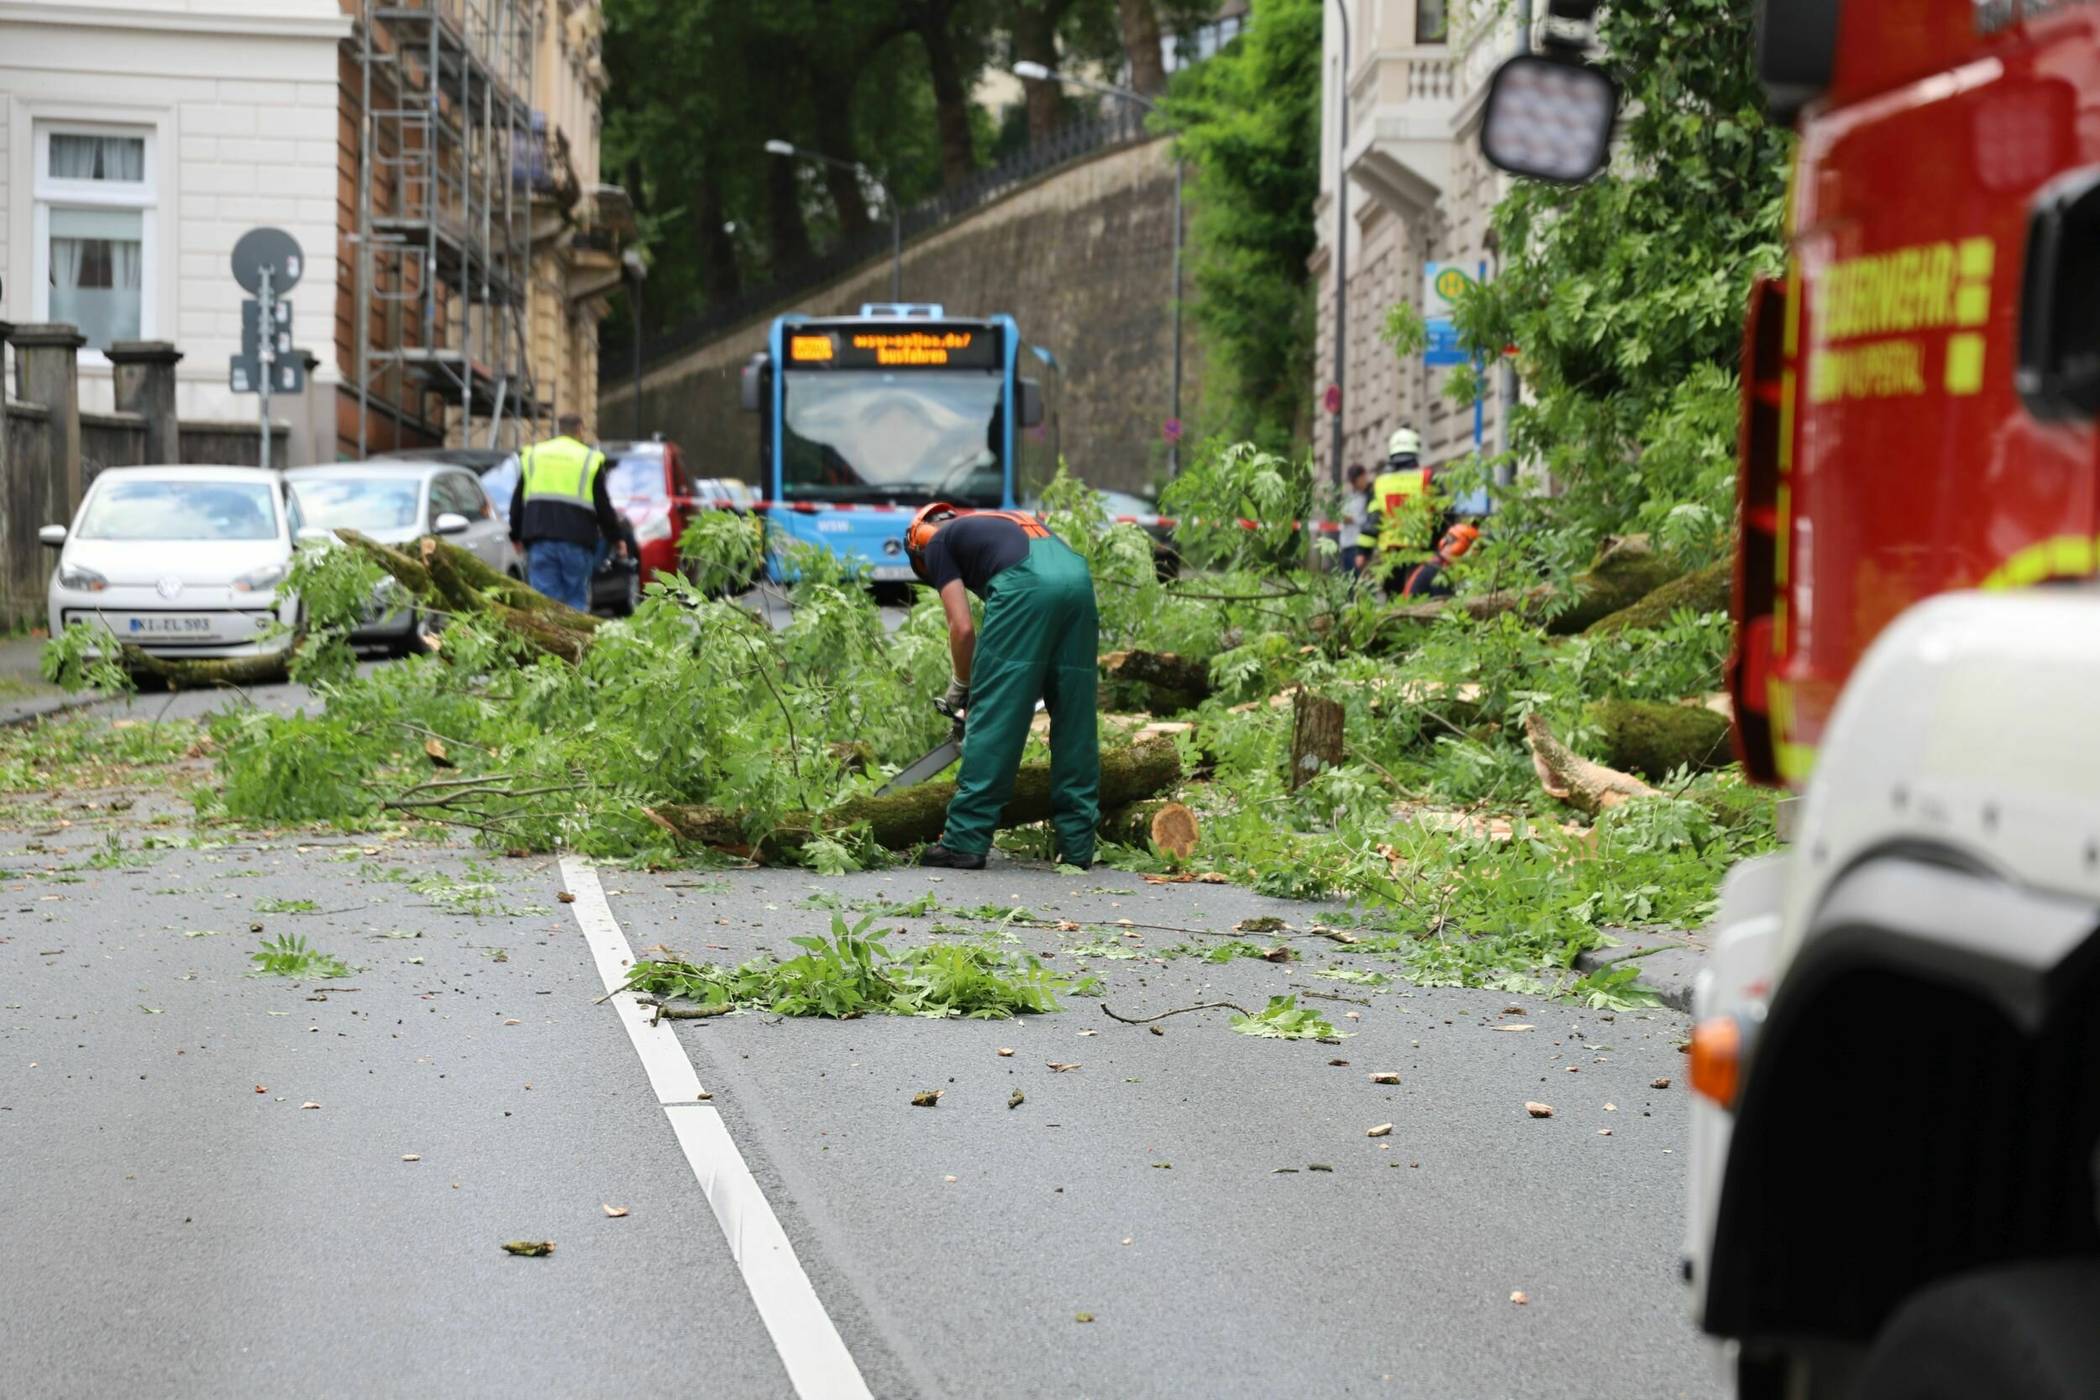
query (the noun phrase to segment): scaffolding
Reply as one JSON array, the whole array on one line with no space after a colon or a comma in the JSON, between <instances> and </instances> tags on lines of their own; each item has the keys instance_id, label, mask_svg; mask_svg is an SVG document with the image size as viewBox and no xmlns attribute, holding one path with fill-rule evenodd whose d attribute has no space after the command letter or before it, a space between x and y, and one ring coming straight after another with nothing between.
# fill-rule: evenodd
<instances>
[{"instance_id":1,"label":"scaffolding","mask_svg":"<svg viewBox=\"0 0 2100 1400\"><path fill-rule=\"evenodd\" d=\"M374 414L393 421L390 446L401 446L404 432L433 433L472 446L481 422L491 449L539 437L543 408L532 382L528 349L531 260L530 182L536 164L531 105L534 32L529 0L364 0L357 44L362 97L358 179L356 340L359 456L369 455Z\"/></svg>"}]
</instances>

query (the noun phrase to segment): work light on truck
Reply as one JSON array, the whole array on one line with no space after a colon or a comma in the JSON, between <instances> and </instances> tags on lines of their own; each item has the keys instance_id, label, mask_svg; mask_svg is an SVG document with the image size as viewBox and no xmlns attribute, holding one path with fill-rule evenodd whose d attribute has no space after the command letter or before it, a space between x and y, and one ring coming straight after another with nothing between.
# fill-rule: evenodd
<instances>
[{"instance_id":1,"label":"work light on truck","mask_svg":"<svg viewBox=\"0 0 2100 1400\"><path fill-rule=\"evenodd\" d=\"M1528 54L1508 59L1492 76L1482 127L1482 152L1491 163L1512 174L1560 183L1576 184L1591 178L1606 162L1619 93L1611 77L1586 63L1556 56Z\"/></svg>"}]
</instances>

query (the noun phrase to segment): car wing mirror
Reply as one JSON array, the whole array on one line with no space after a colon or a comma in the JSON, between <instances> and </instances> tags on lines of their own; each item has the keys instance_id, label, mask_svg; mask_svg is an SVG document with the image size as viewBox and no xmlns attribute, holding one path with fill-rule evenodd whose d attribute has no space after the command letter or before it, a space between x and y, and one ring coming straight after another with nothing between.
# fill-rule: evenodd
<instances>
[{"instance_id":1,"label":"car wing mirror","mask_svg":"<svg viewBox=\"0 0 2100 1400\"><path fill-rule=\"evenodd\" d=\"M1481 127L1482 153L1491 164L1514 175L1557 183L1579 184L1593 177L1606 163L1619 100L1618 85L1604 72L1569 55L1533 53L1511 57L1496 69L1491 79Z\"/></svg>"},{"instance_id":2,"label":"car wing mirror","mask_svg":"<svg viewBox=\"0 0 2100 1400\"><path fill-rule=\"evenodd\" d=\"M756 412L760 409L768 358L765 354L759 353L752 356L741 368L739 390L741 409L748 412Z\"/></svg>"},{"instance_id":3,"label":"car wing mirror","mask_svg":"<svg viewBox=\"0 0 2100 1400\"><path fill-rule=\"evenodd\" d=\"M68 535L68 527L62 524L48 524L40 527L37 538L44 547L58 547L63 545Z\"/></svg>"},{"instance_id":4,"label":"car wing mirror","mask_svg":"<svg viewBox=\"0 0 2100 1400\"><path fill-rule=\"evenodd\" d=\"M434 533L440 536L453 535L465 532L471 524L465 515L451 511L439 513L433 524Z\"/></svg>"},{"instance_id":5,"label":"car wing mirror","mask_svg":"<svg viewBox=\"0 0 2100 1400\"><path fill-rule=\"evenodd\" d=\"M1044 403L1040 381L1023 378L1018 380L1018 393L1019 397L1018 416L1019 426L1026 428L1040 426L1044 420Z\"/></svg>"}]
</instances>

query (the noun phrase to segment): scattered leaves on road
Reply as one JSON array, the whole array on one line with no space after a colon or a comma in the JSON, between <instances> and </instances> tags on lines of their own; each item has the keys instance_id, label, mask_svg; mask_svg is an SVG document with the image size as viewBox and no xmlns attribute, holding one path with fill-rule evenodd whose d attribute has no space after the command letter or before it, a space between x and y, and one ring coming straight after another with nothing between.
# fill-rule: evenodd
<instances>
[{"instance_id":1,"label":"scattered leaves on road","mask_svg":"<svg viewBox=\"0 0 2100 1400\"><path fill-rule=\"evenodd\" d=\"M1553 1107L1545 1103L1534 1101L1526 1101L1525 1110L1532 1118L1539 1119L1551 1118L1554 1114Z\"/></svg>"},{"instance_id":2,"label":"scattered leaves on road","mask_svg":"<svg viewBox=\"0 0 2100 1400\"><path fill-rule=\"evenodd\" d=\"M1510 1304L1521 1306L1527 1305L1530 1300L1526 1292L1519 1290L1510 1292L1509 1298Z\"/></svg>"},{"instance_id":3,"label":"scattered leaves on road","mask_svg":"<svg viewBox=\"0 0 2100 1400\"><path fill-rule=\"evenodd\" d=\"M1371 1126L1366 1131L1366 1136L1370 1138L1380 1138L1390 1136L1394 1126L1391 1122Z\"/></svg>"},{"instance_id":4,"label":"scattered leaves on road","mask_svg":"<svg viewBox=\"0 0 2100 1400\"><path fill-rule=\"evenodd\" d=\"M400 1160L405 1163L419 1162L421 1160L421 1155L417 1153L406 1153L401 1155Z\"/></svg>"},{"instance_id":5,"label":"scattered leaves on road","mask_svg":"<svg viewBox=\"0 0 2100 1400\"><path fill-rule=\"evenodd\" d=\"M999 1047L996 1052L999 1057L1012 1057L1015 1052L1011 1047Z\"/></svg>"},{"instance_id":6,"label":"scattered leaves on road","mask_svg":"<svg viewBox=\"0 0 2100 1400\"><path fill-rule=\"evenodd\" d=\"M944 1094L945 1090L928 1090L919 1092L913 1095L910 1101L912 1106L931 1108L936 1106Z\"/></svg>"},{"instance_id":7,"label":"scattered leaves on road","mask_svg":"<svg viewBox=\"0 0 2100 1400\"><path fill-rule=\"evenodd\" d=\"M1671 1085L1671 1079L1667 1077L1660 1077L1651 1081L1650 1087L1659 1090L1667 1090Z\"/></svg>"},{"instance_id":8,"label":"scattered leaves on road","mask_svg":"<svg viewBox=\"0 0 2100 1400\"><path fill-rule=\"evenodd\" d=\"M1082 1062L1046 1062L1047 1066L1051 1071L1060 1073L1072 1071L1082 1068Z\"/></svg>"},{"instance_id":9,"label":"scattered leaves on road","mask_svg":"<svg viewBox=\"0 0 2100 1400\"><path fill-rule=\"evenodd\" d=\"M1077 1312L1074 1316L1075 1322L1083 1324L1091 1324L1095 1319L1094 1315L1090 1312Z\"/></svg>"},{"instance_id":10,"label":"scattered leaves on road","mask_svg":"<svg viewBox=\"0 0 2100 1400\"><path fill-rule=\"evenodd\" d=\"M1396 1085L1402 1082L1400 1072L1388 1071L1371 1072L1368 1076L1370 1083L1385 1085Z\"/></svg>"},{"instance_id":11,"label":"scattered leaves on road","mask_svg":"<svg viewBox=\"0 0 2100 1400\"><path fill-rule=\"evenodd\" d=\"M572 892L565 890L557 892L556 897L557 901L564 904L573 904L576 900L576 895Z\"/></svg>"},{"instance_id":12,"label":"scattered leaves on road","mask_svg":"<svg viewBox=\"0 0 2100 1400\"><path fill-rule=\"evenodd\" d=\"M317 1101L305 1101L299 1106L303 1110L317 1110L322 1107Z\"/></svg>"},{"instance_id":13,"label":"scattered leaves on road","mask_svg":"<svg viewBox=\"0 0 2100 1400\"><path fill-rule=\"evenodd\" d=\"M1017 1108L1025 1102L1025 1094L1018 1088L1011 1092L1007 1105L1010 1110Z\"/></svg>"},{"instance_id":14,"label":"scattered leaves on road","mask_svg":"<svg viewBox=\"0 0 2100 1400\"><path fill-rule=\"evenodd\" d=\"M502 1249L515 1256L530 1257L548 1257L554 1252L555 1244L550 1240L533 1241L529 1240L514 1240L502 1243Z\"/></svg>"},{"instance_id":15,"label":"scattered leaves on road","mask_svg":"<svg viewBox=\"0 0 2100 1400\"><path fill-rule=\"evenodd\" d=\"M622 1218L630 1215L627 1207L613 1205L609 1203L601 1203L601 1208L606 1216L610 1218Z\"/></svg>"}]
</instances>

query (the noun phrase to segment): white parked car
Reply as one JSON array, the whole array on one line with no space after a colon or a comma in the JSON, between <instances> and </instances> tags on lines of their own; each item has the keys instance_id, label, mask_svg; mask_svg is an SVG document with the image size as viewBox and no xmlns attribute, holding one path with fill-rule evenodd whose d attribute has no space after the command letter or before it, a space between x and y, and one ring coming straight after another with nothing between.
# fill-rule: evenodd
<instances>
[{"instance_id":1,"label":"white parked car","mask_svg":"<svg viewBox=\"0 0 2100 1400\"><path fill-rule=\"evenodd\" d=\"M472 470L436 459L374 459L363 462L313 465L284 472L309 530L355 529L382 544L403 545L425 535L436 535L468 550L497 572L523 578L522 559L509 537L508 525ZM417 650L427 622L414 608L378 606L352 639L361 643L385 643L399 651Z\"/></svg>"},{"instance_id":2,"label":"white parked car","mask_svg":"<svg viewBox=\"0 0 2100 1400\"><path fill-rule=\"evenodd\" d=\"M39 538L60 552L48 589L49 622L54 635L75 621L102 622L121 640L161 656L223 658L281 650L291 645L289 632L266 635L275 621L292 627L298 617L297 599L281 591L301 524L296 503L278 475L249 467L159 466L105 469L93 480L72 525L44 525Z\"/></svg>"}]
</instances>

